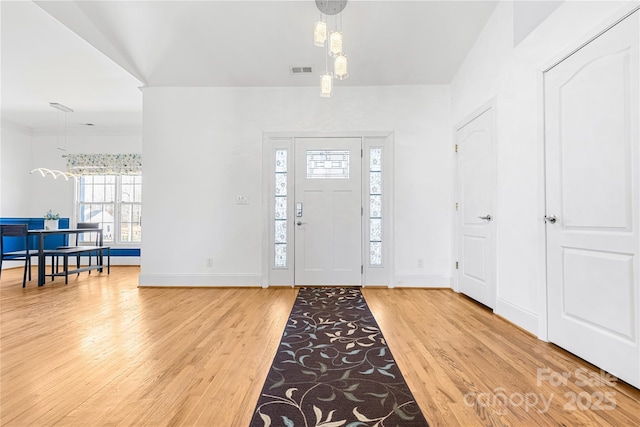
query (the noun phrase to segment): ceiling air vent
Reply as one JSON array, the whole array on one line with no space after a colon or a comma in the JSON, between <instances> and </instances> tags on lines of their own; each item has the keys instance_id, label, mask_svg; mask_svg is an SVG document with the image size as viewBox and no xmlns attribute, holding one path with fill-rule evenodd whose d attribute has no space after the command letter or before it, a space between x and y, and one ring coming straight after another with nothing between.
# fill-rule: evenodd
<instances>
[{"instance_id":1,"label":"ceiling air vent","mask_svg":"<svg viewBox=\"0 0 640 427\"><path fill-rule=\"evenodd\" d=\"M312 67L310 66L294 66L290 67L290 73L293 75L312 74L313 72Z\"/></svg>"}]
</instances>

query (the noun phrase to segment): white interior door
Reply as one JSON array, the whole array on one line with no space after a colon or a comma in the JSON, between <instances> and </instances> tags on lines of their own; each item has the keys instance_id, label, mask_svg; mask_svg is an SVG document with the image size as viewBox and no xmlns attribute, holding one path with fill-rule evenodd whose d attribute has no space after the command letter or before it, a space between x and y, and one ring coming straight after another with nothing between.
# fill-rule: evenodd
<instances>
[{"instance_id":1,"label":"white interior door","mask_svg":"<svg viewBox=\"0 0 640 427\"><path fill-rule=\"evenodd\" d=\"M633 385L640 388L639 313L640 306L639 235L640 219L638 204L640 192L639 171L639 68L638 64L639 16L637 11L545 73L545 114L547 268L548 296L548 338L553 342Z\"/></svg>"},{"instance_id":2,"label":"white interior door","mask_svg":"<svg viewBox=\"0 0 640 427\"><path fill-rule=\"evenodd\" d=\"M361 138L297 138L295 142L295 285L360 285L362 276L361 209Z\"/></svg>"},{"instance_id":3,"label":"white interior door","mask_svg":"<svg viewBox=\"0 0 640 427\"><path fill-rule=\"evenodd\" d=\"M495 248L493 207L494 203L494 154L492 128L492 108L487 108L457 129L456 136L458 155L459 214L458 229L458 290L489 307L495 308Z\"/></svg>"}]
</instances>

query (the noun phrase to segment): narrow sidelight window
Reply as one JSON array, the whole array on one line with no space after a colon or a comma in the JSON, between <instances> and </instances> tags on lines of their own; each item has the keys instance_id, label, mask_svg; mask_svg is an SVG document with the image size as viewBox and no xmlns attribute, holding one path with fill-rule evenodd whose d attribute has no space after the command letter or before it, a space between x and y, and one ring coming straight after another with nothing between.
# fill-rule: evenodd
<instances>
[{"instance_id":1,"label":"narrow sidelight window","mask_svg":"<svg viewBox=\"0 0 640 427\"><path fill-rule=\"evenodd\" d=\"M279 149L275 151L275 200L274 207L275 205L274 225L275 229L274 238L274 267L287 267L287 149Z\"/></svg>"},{"instance_id":2,"label":"narrow sidelight window","mask_svg":"<svg viewBox=\"0 0 640 427\"><path fill-rule=\"evenodd\" d=\"M370 163L369 168L369 218L370 228L369 232L370 266L382 266L382 243L383 239L382 218L383 213L382 208L382 148L371 148L369 154Z\"/></svg>"}]
</instances>

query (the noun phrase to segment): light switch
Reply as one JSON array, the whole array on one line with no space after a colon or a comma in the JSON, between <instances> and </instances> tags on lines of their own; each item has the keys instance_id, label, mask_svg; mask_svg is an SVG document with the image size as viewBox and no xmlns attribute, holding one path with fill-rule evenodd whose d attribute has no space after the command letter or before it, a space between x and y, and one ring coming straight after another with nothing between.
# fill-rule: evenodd
<instances>
[{"instance_id":1,"label":"light switch","mask_svg":"<svg viewBox=\"0 0 640 427\"><path fill-rule=\"evenodd\" d=\"M244 195L237 195L236 198L236 204L245 204L243 205L249 204L248 196Z\"/></svg>"}]
</instances>

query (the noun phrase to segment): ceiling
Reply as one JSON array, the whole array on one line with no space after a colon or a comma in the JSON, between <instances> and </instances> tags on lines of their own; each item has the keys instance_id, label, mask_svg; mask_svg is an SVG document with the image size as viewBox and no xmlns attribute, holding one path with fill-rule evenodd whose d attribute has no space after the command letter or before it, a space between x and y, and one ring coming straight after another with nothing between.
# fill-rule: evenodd
<instances>
[{"instance_id":1,"label":"ceiling","mask_svg":"<svg viewBox=\"0 0 640 427\"><path fill-rule=\"evenodd\" d=\"M138 86L185 87L318 86L320 73L325 69L325 53L311 42L311 27L320 15L312 0L270 1L83 1L1 2L2 70L2 119L32 129L55 128L59 114L48 106L48 102L59 102L76 110L68 118L70 126L84 126L87 122L103 128L141 127L142 96ZM336 83L336 97L340 86L448 84L496 6L497 1L377 1L351 0L340 15L350 69L350 78ZM312 75L292 75L290 66L312 66Z\"/></svg>"}]
</instances>

